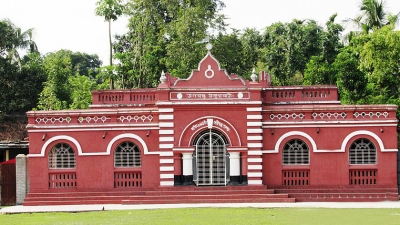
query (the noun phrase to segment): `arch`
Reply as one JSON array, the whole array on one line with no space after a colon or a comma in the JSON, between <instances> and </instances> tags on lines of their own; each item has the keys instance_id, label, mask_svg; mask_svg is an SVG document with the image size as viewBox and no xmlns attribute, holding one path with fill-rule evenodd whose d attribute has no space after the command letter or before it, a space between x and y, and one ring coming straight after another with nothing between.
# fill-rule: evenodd
<instances>
[{"instance_id":1,"label":"arch","mask_svg":"<svg viewBox=\"0 0 400 225\"><path fill-rule=\"evenodd\" d=\"M142 146L144 155L145 154L159 154L159 152L148 152L148 148L146 144L142 138L135 134L127 133L123 134L121 134L113 138L108 145L107 148L106 154L109 155L111 154L111 149L114 143L121 139L126 138L130 138L134 139L140 143Z\"/></svg>"},{"instance_id":2,"label":"arch","mask_svg":"<svg viewBox=\"0 0 400 225\"><path fill-rule=\"evenodd\" d=\"M262 152L269 153L279 153L279 147L282 143L285 138L292 136L301 136L307 139L311 144L311 145L313 152L318 152L317 147L315 142L311 136L303 132L299 131L290 131L281 136L278 140L275 145L275 148L272 150L265 150Z\"/></svg>"},{"instance_id":3,"label":"arch","mask_svg":"<svg viewBox=\"0 0 400 225\"><path fill-rule=\"evenodd\" d=\"M346 147L351 139L356 136L359 135L366 135L374 139L378 144L379 148L381 152L396 152L399 150L397 149L385 149L383 142L375 133L365 130L361 130L350 133L349 136L348 134L342 143L341 150L339 151L344 152L346 151Z\"/></svg>"},{"instance_id":4,"label":"arch","mask_svg":"<svg viewBox=\"0 0 400 225\"><path fill-rule=\"evenodd\" d=\"M194 120L187 125L183 130L181 134L179 139L178 146L181 147L184 137L188 139L188 143L183 146L191 146L193 140L195 136L204 130L203 128L214 129L220 131L227 139L230 144L233 145L237 144L238 146L242 146L241 141L239 134L234 126L226 120L222 118L214 116L204 116L206 117L201 117ZM233 131L233 135L231 135L225 130L229 129L229 132ZM216 125L219 121L223 121L218 125L222 125L220 126ZM211 121L211 124L208 124L208 121Z\"/></svg>"},{"instance_id":5,"label":"arch","mask_svg":"<svg viewBox=\"0 0 400 225\"><path fill-rule=\"evenodd\" d=\"M70 136L64 135L60 135L51 138L46 141L42 147L41 152L40 154L30 154L27 156L32 157L43 157L45 156L45 152L48 146L55 141L60 140L67 140L73 143L75 146L78 152L78 155L82 155L82 149L78 141L72 137Z\"/></svg>"}]
</instances>

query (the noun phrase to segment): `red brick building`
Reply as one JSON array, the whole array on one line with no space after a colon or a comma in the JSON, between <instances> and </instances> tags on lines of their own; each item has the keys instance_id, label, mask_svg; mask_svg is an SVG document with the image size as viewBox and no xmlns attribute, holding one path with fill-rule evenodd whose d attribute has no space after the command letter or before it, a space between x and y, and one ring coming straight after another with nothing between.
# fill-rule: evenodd
<instances>
[{"instance_id":1,"label":"red brick building","mask_svg":"<svg viewBox=\"0 0 400 225\"><path fill-rule=\"evenodd\" d=\"M168 74L162 74L158 88L147 89L94 91L92 104L89 110L41 111L31 111L27 113L29 120L28 128L30 144L28 166L30 190L26 202L34 202L35 194L74 192L116 192L120 190L180 190L201 191L204 186L222 186L223 190L239 189L244 191L258 189L274 189L273 193L289 193L289 197L298 201L337 201L346 197L348 201L389 200L397 200L397 120L395 116L397 105L341 105L338 99L338 89L334 86L315 86L271 87L268 75L263 72L251 75L252 81L247 81L220 68L218 61L208 52L188 79L178 79Z\"/></svg>"}]
</instances>

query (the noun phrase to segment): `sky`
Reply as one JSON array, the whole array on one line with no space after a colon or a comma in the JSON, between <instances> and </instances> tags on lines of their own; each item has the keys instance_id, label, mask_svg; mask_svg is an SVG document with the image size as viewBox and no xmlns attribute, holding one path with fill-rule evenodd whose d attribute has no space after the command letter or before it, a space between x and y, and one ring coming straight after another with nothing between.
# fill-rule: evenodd
<instances>
[{"instance_id":1,"label":"sky","mask_svg":"<svg viewBox=\"0 0 400 225\"><path fill-rule=\"evenodd\" d=\"M76 52L84 52L88 54L97 54L105 66L109 63L108 26L103 17L95 15L95 4L97 0L0 0L0 19L10 19L15 25L23 30L34 28L35 32L33 38L37 44L40 52L44 54L62 49L67 49ZM348 18L355 18L359 13L360 0L246 0L223 0L226 6L222 12L228 18L227 23L234 29L255 28L260 30L276 22L289 22L295 19L314 19L322 26L334 12L338 14L336 21L340 22ZM112 34L123 34L127 32L128 17L121 17L112 24ZM400 0L386 0L387 11L393 13L400 13Z\"/></svg>"}]
</instances>

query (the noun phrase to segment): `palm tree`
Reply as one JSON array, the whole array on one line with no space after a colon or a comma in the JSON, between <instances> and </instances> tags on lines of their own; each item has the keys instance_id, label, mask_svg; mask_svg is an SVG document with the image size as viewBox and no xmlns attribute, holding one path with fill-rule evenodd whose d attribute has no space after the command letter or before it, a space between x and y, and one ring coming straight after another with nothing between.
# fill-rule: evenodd
<instances>
[{"instance_id":1,"label":"palm tree","mask_svg":"<svg viewBox=\"0 0 400 225\"><path fill-rule=\"evenodd\" d=\"M13 62L21 66L21 59L18 50L22 50L26 49L30 53L38 51L37 44L32 40L34 29L32 28L22 32L22 30L14 25L11 21L6 19L7 20L0 21L2 30L6 30L7 32L2 33L1 39L2 39L8 42L5 46L2 46L4 51L2 54L4 55Z\"/></svg>"},{"instance_id":2,"label":"palm tree","mask_svg":"<svg viewBox=\"0 0 400 225\"><path fill-rule=\"evenodd\" d=\"M122 15L124 7L122 1L123 0L100 0L95 4L97 5L95 13L99 16L103 16L105 19L109 24L109 47L110 53L109 51L110 61L110 66L114 65L113 64L112 59L112 48L113 48L111 36L111 20L115 21L116 19L117 21L118 16ZM114 89L114 84L112 79L110 76L110 89Z\"/></svg>"},{"instance_id":3,"label":"palm tree","mask_svg":"<svg viewBox=\"0 0 400 225\"><path fill-rule=\"evenodd\" d=\"M362 29L362 33L368 33L375 30L379 29L386 25L393 24L394 26L397 22L400 14L394 15L386 12L385 8L386 8L385 2L382 0L362 0L360 7L361 14L357 16L357 17L353 19L348 19L344 21L348 22L352 22Z\"/></svg>"}]
</instances>

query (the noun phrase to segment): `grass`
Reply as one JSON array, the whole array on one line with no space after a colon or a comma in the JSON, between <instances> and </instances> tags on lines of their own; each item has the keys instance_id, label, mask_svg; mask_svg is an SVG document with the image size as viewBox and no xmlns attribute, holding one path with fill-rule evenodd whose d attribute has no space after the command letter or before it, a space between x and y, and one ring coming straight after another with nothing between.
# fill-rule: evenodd
<instances>
[{"instance_id":1,"label":"grass","mask_svg":"<svg viewBox=\"0 0 400 225\"><path fill-rule=\"evenodd\" d=\"M227 224L231 225L242 224L250 225L255 224L278 225L329 225L333 224L346 225L352 225L356 224L371 225L381 224L390 225L400 224L400 209L333 209L311 208L205 208L185 208L183 209L132 210L87 212L75 213L45 213L0 215L0 224L8 224L6 225L21 224L28 225L35 224L39 224L43 225L48 224L59 225L66 224L70 225L87 224L142 224L161 225L170 224L174 225L183 224L215 224L222 225Z\"/></svg>"}]
</instances>

